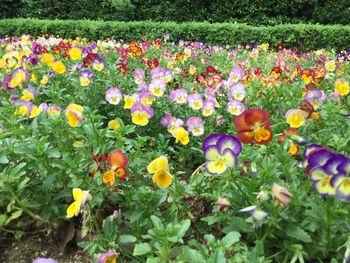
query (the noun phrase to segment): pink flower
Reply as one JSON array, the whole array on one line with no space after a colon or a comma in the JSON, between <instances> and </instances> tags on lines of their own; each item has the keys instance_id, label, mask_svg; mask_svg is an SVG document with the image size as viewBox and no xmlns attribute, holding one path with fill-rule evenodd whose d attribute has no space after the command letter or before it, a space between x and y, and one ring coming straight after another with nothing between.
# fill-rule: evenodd
<instances>
[{"instance_id":1,"label":"pink flower","mask_svg":"<svg viewBox=\"0 0 350 263\"><path fill-rule=\"evenodd\" d=\"M192 109L197 110L201 109L203 106L203 100L201 94L195 93L196 94L192 94L188 95L188 103L189 105Z\"/></svg>"},{"instance_id":2,"label":"pink flower","mask_svg":"<svg viewBox=\"0 0 350 263\"><path fill-rule=\"evenodd\" d=\"M201 117L191 116L193 117L188 118L187 122L186 123L188 127L188 131L192 133L193 136L201 136L204 132L204 123Z\"/></svg>"},{"instance_id":3,"label":"pink flower","mask_svg":"<svg viewBox=\"0 0 350 263\"><path fill-rule=\"evenodd\" d=\"M98 263L116 263L116 258L117 260L118 255L117 253L109 251L110 252L106 252L100 255L98 259Z\"/></svg>"},{"instance_id":4,"label":"pink flower","mask_svg":"<svg viewBox=\"0 0 350 263\"><path fill-rule=\"evenodd\" d=\"M238 100L234 99L232 100L230 100L227 105L227 111L232 114L236 116L242 113L245 109L245 108L242 102Z\"/></svg>"},{"instance_id":5,"label":"pink flower","mask_svg":"<svg viewBox=\"0 0 350 263\"><path fill-rule=\"evenodd\" d=\"M244 85L242 84L235 84L228 92L228 96L229 98L233 98L237 100L242 101L246 96L246 90Z\"/></svg>"},{"instance_id":6,"label":"pink flower","mask_svg":"<svg viewBox=\"0 0 350 263\"><path fill-rule=\"evenodd\" d=\"M276 198L276 203L277 205L281 205L283 207L287 207L293 196L292 195L288 190L287 188L282 187L279 185L275 183L272 186L271 191L272 195Z\"/></svg>"},{"instance_id":7,"label":"pink flower","mask_svg":"<svg viewBox=\"0 0 350 263\"><path fill-rule=\"evenodd\" d=\"M169 98L174 101L180 105L183 105L187 103L188 95L186 90L184 89L179 89L171 91Z\"/></svg>"},{"instance_id":8,"label":"pink flower","mask_svg":"<svg viewBox=\"0 0 350 263\"><path fill-rule=\"evenodd\" d=\"M123 96L121 91L116 87L111 87L106 91L105 96L106 101L113 105L117 105L122 100Z\"/></svg>"}]
</instances>

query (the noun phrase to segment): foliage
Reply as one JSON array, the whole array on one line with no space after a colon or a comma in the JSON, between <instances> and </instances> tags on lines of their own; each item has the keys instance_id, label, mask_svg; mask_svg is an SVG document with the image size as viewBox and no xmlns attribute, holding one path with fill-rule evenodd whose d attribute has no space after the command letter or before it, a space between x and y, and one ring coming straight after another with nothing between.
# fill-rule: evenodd
<instances>
[{"instance_id":1,"label":"foliage","mask_svg":"<svg viewBox=\"0 0 350 263\"><path fill-rule=\"evenodd\" d=\"M282 42L285 47L295 48L303 50L316 49L322 48L343 50L349 48L350 31L350 27L336 25L332 26L312 25L302 24L261 27L250 26L245 24L229 23L216 24L204 23L183 23L179 24L170 22L166 23L160 22L117 22L85 21L57 20L12 19L8 20L0 20L1 34L10 35L30 34L34 36L39 36L44 34L57 35L68 38L74 38L79 36L83 36L88 39L102 39L108 37L130 41L139 39L143 36L147 36L153 38L157 38L162 36L164 32L170 33L172 41L177 41L185 39L189 39L215 45L234 45L241 42L245 44L250 43L269 43L272 47Z\"/></svg>"},{"instance_id":2,"label":"foliage","mask_svg":"<svg viewBox=\"0 0 350 263\"><path fill-rule=\"evenodd\" d=\"M250 0L244 1L221 1L217 0L207 1L200 1L178 0L174 1L166 0L106 0L100 1L84 0L70 1L66 0L58 1L49 0L45 1L41 0L6 0L1 2L0 7L1 17L6 18L24 17L28 18L53 19L95 19L99 20L140 21L144 20L181 22L190 21L229 22L242 22L254 25L274 25L284 23L310 23L333 24L349 24L350 20L350 3L346 0L333 0L329 1L313 0L305 0L261 1Z\"/></svg>"}]
</instances>

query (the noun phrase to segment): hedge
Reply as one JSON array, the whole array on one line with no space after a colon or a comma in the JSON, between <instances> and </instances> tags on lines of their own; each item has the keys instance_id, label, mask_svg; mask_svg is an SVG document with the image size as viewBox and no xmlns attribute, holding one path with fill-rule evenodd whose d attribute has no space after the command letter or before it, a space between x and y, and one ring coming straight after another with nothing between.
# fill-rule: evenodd
<instances>
[{"instance_id":1,"label":"hedge","mask_svg":"<svg viewBox=\"0 0 350 263\"><path fill-rule=\"evenodd\" d=\"M349 48L350 44L350 26L334 25L289 24L283 25L258 27L239 23L220 23L194 22L183 23L167 22L151 22L147 21L139 22L109 22L85 20L48 20L26 19L6 19L0 21L0 34L10 36L14 35L29 34L36 36L47 34L59 35L66 38L84 37L88 39L102 39L108 37L112 37L115 39L123 39L126 41L139 40L141 36L146 36L155 38L160 37L165 33L169 33L172 41L184 40L201 41L207 44L218 45L230 45L240 43L268 43L273 46L282 43L286 47L293 48L297 47L303 50L317 49L322 48L342 50Z\"/></svg>"},{"instance_id":2,"label":"hedge","mask_svg":"<svg viewBox=\"0 0 350 263\"><path fill-rule=\"evenodd\" d=\"M232 0L228 1L216 0L103 0L59 0L0 0L0 17L4 18L26 18L49 19L72 19L76 20L85 19L112 21L142 21L146 20L159 21L189 22L191 21L202 22L206 21L211 22L241 22L254 25L273 25L285 23L342 24L350 24L350 0L284 0L272 1L250 0Z\"/></svg>"}]
</instances>

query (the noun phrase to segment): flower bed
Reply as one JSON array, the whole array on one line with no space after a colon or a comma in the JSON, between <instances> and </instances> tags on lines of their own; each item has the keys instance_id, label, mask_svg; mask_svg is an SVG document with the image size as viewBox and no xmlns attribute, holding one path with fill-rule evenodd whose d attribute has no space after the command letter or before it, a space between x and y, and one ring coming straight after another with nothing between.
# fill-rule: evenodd
<instances>
[{"instance_id":1,"label":"flower bed","mask_svg":"<svg viewBox=\"0 0 350 263\"><path fill-rule=\"evenodd\" d=\"M199 42L181 41L177 44L168 41L171 36L165 34L162 38L128 42L111 40L89 41L85 39L33 38L29 36L2 38L0 44L0 111L0 229L13 232L18 238L25 234L23 216L30 217L37 227L56 228L59 222L65 221L60 244L63 251L69 242L76 242L98 262L146 262L201 262L305 262L343 260L349 234L350 162L349 158L350 144L349 53L343 52L338 54L324 50L300 53L285 49L280 45L275 49L267 44L239 46L207 46Z\"/></svg>"}]
</instances>

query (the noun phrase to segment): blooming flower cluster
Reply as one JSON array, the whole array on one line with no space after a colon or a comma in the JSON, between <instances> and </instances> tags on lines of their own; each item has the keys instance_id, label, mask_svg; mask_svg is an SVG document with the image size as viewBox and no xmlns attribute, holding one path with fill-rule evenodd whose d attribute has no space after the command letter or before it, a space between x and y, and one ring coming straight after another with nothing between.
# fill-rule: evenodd
<instances>
[{"instance_id":1,"label":"blooming flower cluster","mask_svg":"<svg viewBox=\"0 0 350 263\"><path fill-rule=\"evenodd\" d=\"M318 144L306 145L307 141L336 143L336 150L346 153L348 144L349 96L349 52L343 52L338 55L322 50L301 53L286 49L279 43L277 52L269 50L269 45L240 44L236 46L207 46L200 42L180 41L176 44L169 42L169 33L162 38L148 40L143 36L140 41L107 40L91 41L79 38L72 40L55 37L0 37L0 136L16 138L1 141L0 164L11 171L21 161L12 158L21 154L26 163L26 172L35 171L33 188L54 178L63 180L57 190L54 186L47 194L55 193L72 185L87 189L73 188L73 200L66 210L66 218L72 218L87 210L86 203L104 213L112 207L106 200L106 193L117 195L118 206L125 216L116 211L111 218L121 218L122 227L115 228L121 235L117 242L135 241L136 236L153 238L153 234L147 236L141 235L152 213L166 215L175 213L183 219L201 217L201 223L216 219L214 212L228 213L214 226L220 228L231 219L232 208L249 206L237 211L249 215L254 228L264 228L263 222L272 219L262 239L267 243L272 234L281 237L278 229L288 224L279 218L290 216L299 200L293 196L303 177L294 178L305 147L303 164L314 189L322 196L336 196L345 200L350 200L350 158ZM99 263L115 263L124 246L113 242L96 248L107 252L97 255ZM170 250L158 251L158 243L151 240L150 245L144 243L135 245L135 257L154 253L168 258ZM292 227L288 228L287 235L305 242L315 226L299 230L293 217ZM168 223L163 237L175 247L179 240L167 235L175 231L168 231L172 226ZM148 216L144 224L138 224L135 236L128 234L135 220L141 222L143 216ZM43 179L45 167L62 175ZM150 198L150 206L142 204L141 210L136 203L142 198ZM251 193L257 193L257 205L251 205ZM32 133L35 144L28 138L28 146L20 147ZM51 259L38 258L36 262L56 262ZM219 209L211 211L214 200ZM201 144L203 155L196 155ZM106 229L115 223L106 221ZM134 206L129 212L125 204ZM43 142L54 137L56 141ZM24 178L20 187L26 187ZM244 222L238 222L245 231ZM349 257L349 247L346 253L347 262ZM55 137L57 127L62 128ZM146 170L152 179L145 177ZM193 247L186 254L192 254Z\"/></svg>"}]
</instances>

